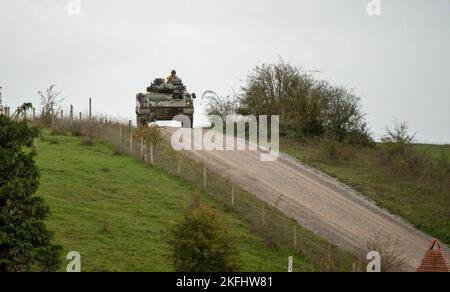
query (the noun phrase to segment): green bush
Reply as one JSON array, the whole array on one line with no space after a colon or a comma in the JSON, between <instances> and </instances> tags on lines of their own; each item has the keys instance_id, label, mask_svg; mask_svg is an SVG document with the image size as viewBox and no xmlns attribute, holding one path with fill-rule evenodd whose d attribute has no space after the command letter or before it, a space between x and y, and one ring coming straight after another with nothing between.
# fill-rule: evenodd
<instances>
[{"instance_id":1,"label":"green bush","mask_svg":"<svg viewBox=\"0 0 450 292\"><path fill-rule=\"evenodd\" d=\"M67 136L67 132L62 129L57 128L53 128L50 133L50 136Z\"/></svg>"},{"instance_id":2,"label":"green bush","mask_svg":"<svg viewBox=\"0 0 450 292\"><path fill-rule=\"evenodd\" d=\"M157 126L143 126L136 129L133 134L133 139L138 142L142 140L148 145L152 144L155 146L159 144L162 140L162 134L160 130Z\"/></svg>"},{"instance_id":3,"label":"green bush","mask_svg":"<svg viewBox=\"0 0 450 292\"><path fill-rule=\"evenodd\" d=\"M217 214L213 209L203 207L189 209L173 229L172 236L170 242L173 252L172 256L174 261L175 270L178 272L234 272L239 270L239 251L238 253L236 238L230 233L230 229L223 218Z\"/></svg>"},{"instance_id":4,"label":"green bush","mask_svg":"<svg viewBox=\"0 0 450 292\"><path fill-rule=\"evenodd\" d=\"M85 137L82 141L80 146L91 147L95 146L95 142L94 142L93 138L89 137Z\"/></svg>"},{"instance_id":5,"label":"green bush","mask_svg":"<svg viewBox=\"0 0 450 292\"><path fill-rule=\"evenodd\" d=\"M243 113L257 115L280 115L280 126L282 135L289 137L326 137L336 141L367 146L373 145L374 141L368 128L361 106L361 98L352 91L342 87L334 86L325 81L318 80L311 74L298 67L281 60L277 63L258 66L248 75L246 83L241 89L239 113Z\"/></svg>"},{"instance_id":6,"label":"green bush","mask_svg":"<svg viewBox=\"0 0 450 292\"><path fill-rule=\"evenodd\" d=\"M37 129L29 127L26 122L15 122L0 114L0 272L56 271L59 266L61 247L52 243L52 234L46 228L43 221L48 215L50 211L43 198L35 196L39 183L39 173L34 161L34 152L29 150L34 140L39 134Z\"/></svg>"},{"instance_id":7,"label":"green bush","mask_svg":"<svg viewBox=\"0 0 450 292\"><path fill-rule=\"evenodd\" d=\"M320 159L324 161L333 162L337 162L340 158L339 151L337 145L336 146L337 143L331 140L325 139L320 143L319 147Z\"/></svg>"},{"instance_id":8,"label":"green bush","mask_svg":"<svg viewBox=\"0 0 450 292\"><path fill-rule=\"evenodd\" d=\"M74 127L71 131L71 135L74 137L82 137L83 135L82 130L81 132L81 128L77 127Z\"/></svg>"},{"instance_id":9,"label":"green bush","mask_svg":"<svg viewBox=\"0 0 450 292\"><path fill-rule=\"evenodd\" d=\"M450 151L447 150L449 149L443 148L441 150L439 162L442 168L446 170L449 174L450 172Z\"/></svg>"},{"instance_id":10,"label":"green bush","mask_svg":"<svg viewBox=\"0 0 450 292\"><path fill-rule=\"evenodd\" d=\"M414 177L418 177L422 175L430 169L430 165L428 157L423 153L416 150L413 143L415 139L415 135L409 133L409 127L407 122L403 121L395 121L392 127L386 129L386 134L382 139L382 143L378 148L378 156L380 159L382 164L390 168L393 174Z\"/></svg>"},{"instance_id":11,"label":"green bush","mask_svg":"<svg viewBox=\"0 0 450 292\"><path fill-rule=\"evenodd\" d=\"M411 177L417 177L421 175L429 169L429 160L426 155L414 149L413 145L406 144L392 143L384 143L379 145L378 150L378 156L382 165L390 169L392 174Z\"/></svg>"}]
</instances>

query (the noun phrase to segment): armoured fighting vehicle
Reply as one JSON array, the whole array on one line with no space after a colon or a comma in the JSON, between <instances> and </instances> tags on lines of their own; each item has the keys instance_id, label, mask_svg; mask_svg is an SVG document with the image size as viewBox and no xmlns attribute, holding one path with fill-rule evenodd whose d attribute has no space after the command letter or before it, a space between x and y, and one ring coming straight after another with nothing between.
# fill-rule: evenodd
<instances>
[{"instance_id":1,"label":"armoured fighting vehicle","mask_svg":"<svg viewBox=\"0 0 450 292\"><path fill-rule=\"evenodd\" d=\"M193 101L197 95L188 93L181 79L172 80L167 82L162 78L156 78L147 89L147 93L141 93L137 94L137 108L136 106L137 122L138 125L147 125L152 122L173 120L175 116L183 115L188 117L190 121L190 126L183 122L183 127L189 126L192 127L193 123L194 108Z\"/></svg>"}]
</instances>

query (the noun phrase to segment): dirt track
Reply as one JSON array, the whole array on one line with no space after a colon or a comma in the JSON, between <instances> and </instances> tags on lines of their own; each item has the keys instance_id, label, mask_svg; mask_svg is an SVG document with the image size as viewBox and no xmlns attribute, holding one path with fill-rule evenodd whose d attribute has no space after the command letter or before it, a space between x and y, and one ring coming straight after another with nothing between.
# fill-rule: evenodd
<instances>
[{"instance_id":1,"label":"dirt track","mask_svg":"<svg viewBox=\"0 0 450 292\"><path fill-rule=\"evenodd\" d=\"M358 252L365 250L367 242L373 233L389 234L393 239L398 241L402 255L406 257L408 270L415 271L419 265L432 239L402 221L381 210L366 200L338 184L334 183L313 171L297 163L281 158L273 162L260 162L260 151L188 151L189 155L197 160L205 162L246 190L257 196L268 203L280 202L278 208L311 230L333 242L345 248ZM175 129L167 129L170 134Z\"/></svg>"}]
</instances>

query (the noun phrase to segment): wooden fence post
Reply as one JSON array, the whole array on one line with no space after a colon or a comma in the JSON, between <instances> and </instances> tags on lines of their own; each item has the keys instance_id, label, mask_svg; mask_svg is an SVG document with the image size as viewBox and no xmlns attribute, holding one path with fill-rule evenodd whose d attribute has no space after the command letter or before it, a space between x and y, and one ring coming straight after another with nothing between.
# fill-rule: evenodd
<instances>
[{"instance_id":1,"label":"wooden fence post","mask_svg":"<svg viewBox=\"0 0 450 292\"><path fill-rule=\"evenodd\" d=\"M132 128L132 122L133 121L129 120L128 130L129 134L129 150L132 155L133 152L133 145Z\"/></svg>"},{"instance_id":2,"label":"wooden fence post","mask_svg":"<svg viewBox=\"0 0 450 292\"><path fill-rule=\"evenodd\" d=\"M148 143L146 142L144 142L144 155L143 159L145 163L148 163Z\"/></svg>"},{"instance_id":3,"label":"wooden fence post","mask_svg":"<svg viewBox=\"0 0 450 292\"><path fill-rule=\"evenodd\" d=\"M181 163L182 163L181 159L182 159L181 155L179 155L177 167L177 173L179 177L181 174Z\"/></svg>"},{"instance_id":4,"label":"wooden fence post","mask_svg":"<svg viewBox=\"0 0 450 292\"><path fill-rule=\"evenodd\" d=\"M100 138L103 138L103 123L102 119L99 119L99 132Z\"/></svg>"},{"instance_id":5,"label":"wooden fence post","mask_svg":"<svg viewBox=\"0 0 450 292\"><path fill-rule=\"evenodd\" d=\"M82 119L82 114L83 113L79 112L79 122L80 132L82 136L83 134Z\"/></svg>"},{"instance_id":6,"label":"wooden fence post","mask_svg":"<svg viewBox=\"0 0 450 292\"><path fill-rule=\"evenodd\" d=\"M294 240L293 242L294 248L297 248L298 244L297 239L297 227L298 226L294 225L294 236L293 240Z\"/></svg>"},{"instance_id":7,"label":"wooden fence post","mask_svg":"<svg viewBox=\"0 0 450 292\"><path fill-rule=\"evenodd\" d=\"M70 105L70 124L72 127L73 123L73 105Z\"/></svg>"},{"instance_id":8,"label":"wooden fence post","mask_svg":"<svg viewBox=\"0 0 450 292\"><path fill-rule=\"evenodd\" d=\"M231 206L233 206L234 208L235 202L235 186L233 183L232 187L231 198Z\"/></svg>"},{"instance_id":9,"label":"wooden fence post","mask_svg":"<svg viewBox=\"0 0 450 292\"><path fill-rule=\"evenodd\" d=\"M266 225L265 210L265 205L263 205L262 210L262 222L263 226Z\"/></svg>"},{"instance_id":10,"label":"wooden fence post","mask_svg":"<svg viewBox=\"0 0 450 292\"><path fill-rule=\"evenodd\" d=\"M130 143L129 148L130 154L133 154L133 141L134 143L133 138L133 137L134 136L130 135L129 140L129 145Z\"/></svg>"},{"instance_id":11,"label":"wooden fence post","mask_svg":"<svg viewBox=\"0 0 450 292\"><path fill-rule=\"evenodd\" d=\"M92 116L92 98L89 98L89 120L91 120Z\"/></svg>"},{"instance_id":12,"label":"wooden fence post","mask_svg":"<svg viewBox=\"0 0 450 292\"><path fill-rule=\"evenodd\" d=\"M119 124L119 137L120 145L123 146L123 128L121 124Z\"/></svg>"},{"instance_id":13,"label":"wooden fence post","mask_svg":"<svg viewBox=\"0 0 450 292\"><path fill-rule=\"evenodd\" d=\"M328 254L328 271L331 272L332 266L331 268L332 263L331 250L332 247L330 243L329 245Z\"/></svg>"},{"instance_id":14,"label":"wooden fence post","mask_svg":"<svg viewBox=\"0 0 450 292\"><path fill-rule=\"evenodd\" d=\"M153 141L150 145L150 161L151 165L154 165L154 146Z\"/></svg>"},{"instance_id":15,"label":"wooden fence post","mask_svg":"<svg viewBox=\"0 0 450 292\"><path fill-rule=\"evenodd\" d=\"M203 187L206 192L207 189L207 169L205 165L203 168Z\"/></svg>"},{"instance_id":16,"label":"wooden fence post","mask_svg":"<svg viewBox=\"0 0 450 292\"><path fill-rule=\"evenodd\" d=\"M140 159L143 160L144 160L144 140L142 136L141 138L141 144L140 155Z\"/></svg>"}]
</instances>

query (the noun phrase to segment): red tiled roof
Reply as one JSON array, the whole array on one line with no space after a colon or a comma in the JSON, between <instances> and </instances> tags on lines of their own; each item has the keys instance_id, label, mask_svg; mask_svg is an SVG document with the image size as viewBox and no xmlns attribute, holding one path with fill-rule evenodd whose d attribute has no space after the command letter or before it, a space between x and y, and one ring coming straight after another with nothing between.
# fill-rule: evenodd
<instances>
[{"instance_id":1,"label":"red tiled roof","mask_svg":"<svg viewBox=\"0 0 450 292\"><path fill-rule=\"evenodd\" d=\"M444 253L438 241L434 239L424 258L419 268L418 267L418 272L450 272L450 267L448 263ZM434 248L437 247L437 249Z\"/></svg>"}]
</instances>

